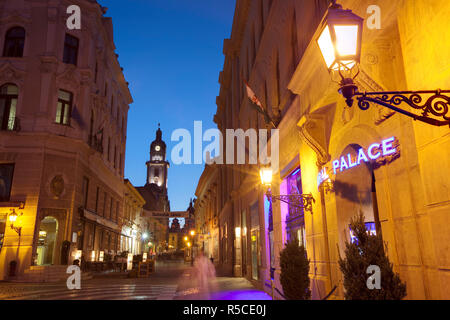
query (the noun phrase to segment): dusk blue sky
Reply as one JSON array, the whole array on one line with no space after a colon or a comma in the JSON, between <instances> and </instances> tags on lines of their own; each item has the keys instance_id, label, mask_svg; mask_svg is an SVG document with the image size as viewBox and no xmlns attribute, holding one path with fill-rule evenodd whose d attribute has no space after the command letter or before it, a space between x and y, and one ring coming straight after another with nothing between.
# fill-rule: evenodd
<instances>
[{"instance_id":1,"label":"dusk blue sky","mask_svg":"<svg viewBox=\"0 0 450 320\"><path fill-rule=\"evenodd\" d=\"M130 84L130 88L134 101L129 110L126 154L125 175L135 186L145 185L146 175L146 163L149 159L149 148L160 122L163 136L168 148L167 156L170 163L170 153L176 142L171 142L171 135L174 130L180 128L188 129L193 136L194 121L203 121L203 130L216 127L213 118L216 111L216 97L219 92L218 78L224 62L223 47L223 40L230 37L235 5L235 0L100 0L99 3L108 8L107 16L113 19L115 42L120 63L124 70L125 78ZM194 197L196 185L205 165L175 165L171 164L168 177L169 195L172 211L182 211L187 209L190 198Z\"/></svg>"}]
</instances>

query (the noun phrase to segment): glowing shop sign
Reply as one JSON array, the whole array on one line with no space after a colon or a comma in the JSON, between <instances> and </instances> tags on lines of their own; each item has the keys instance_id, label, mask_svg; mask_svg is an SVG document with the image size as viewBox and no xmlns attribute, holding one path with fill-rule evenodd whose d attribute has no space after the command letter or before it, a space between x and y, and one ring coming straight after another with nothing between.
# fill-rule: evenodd
<instances>
[{"instance_id":1,"label":"glowing shop sign","mask_svg":"<svg viewBox=\"0 0 450 320\"><path fill-rule=\"evenodd\" d=\"M395 136L390 138L384 140L380 143L375 143L369 146L370 147L366 150L362 148L358 151L357 159L352 159L352 155L350 153L346 156L342 156L340 160L333 161L333 169L335 175L338 169L341 172L359 166L363 161L367 163L372 161L376 161L383 157L394 156L398 151L396 146L393 145L396 140Z\"/></svg>"}]
</instances>

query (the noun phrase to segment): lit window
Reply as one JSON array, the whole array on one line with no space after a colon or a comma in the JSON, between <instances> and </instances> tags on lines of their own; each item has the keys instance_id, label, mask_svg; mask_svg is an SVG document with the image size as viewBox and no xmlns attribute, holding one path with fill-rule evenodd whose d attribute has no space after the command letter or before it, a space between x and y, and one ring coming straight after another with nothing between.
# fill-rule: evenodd
<instances>
[{"instance_id":1,"label":"lit window","mask_svg":"<svg viewBox=\"0 0 450 320\"><path fill-rule=\"evenodd\" d=\"M8 30L5 37L5 40L3 56L8 57L22 57L24 48L25 38L25 30L20 27L15 27Z\"/></svg>"},{"instance_id":2,"label":"lit window","mask_svg":"<svg viewBox=\"0 0 450 320\"><path fill-rule=\"evenodd\" d=\"M16 110L18 98L18 90L17 86L10 84L6 84L0 88L0 130L14 130L15 123L16 117Z\"/></svg>"},{"instance_id":3,"label":"lit window","mask_svg":"<svg viewBox=\"0 0 450 320\"><path fill-rule=\"evenodd\" d=\"M73 98L72 93L63 90L59 90L58 93L58 101L56 113L56 117L55 122L59 124L70 125L70 120L72 108L72 102Z\"/></svg>"}]
</instances>

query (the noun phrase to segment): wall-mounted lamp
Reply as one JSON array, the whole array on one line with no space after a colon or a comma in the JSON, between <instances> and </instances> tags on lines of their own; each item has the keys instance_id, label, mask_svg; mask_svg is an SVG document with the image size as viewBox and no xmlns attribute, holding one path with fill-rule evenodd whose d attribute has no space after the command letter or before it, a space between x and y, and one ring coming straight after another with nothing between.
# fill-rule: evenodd
<instances>
[{"instance_id":1,"label":"wall-mounted lamp","mask_svg":"<svg viewBox=\"0 0 450 320\"><path fill-rule=\"evenodd\" d=\"M18 214L16 213L14 207L12 210L11 208L11 212L9 215L9 220L11 224L10 225L11 229L12 229L16 232L17 232L20 237L21 235L21 233L22 227L20 227L14 226L14 222L15 224L18 218L19 217L23 215L23 213L21 212Z\"/></svg>"},{"instance_id":2,"label":"wall-mounted lamp","mask_svg":"<svg viewBox=\"0 0 450 320\"><path fill-rule=\"evenodd\" d=\"M241 228L239 227L237 227L236 226L235 231L236 238L240 238L241 236Z\"/></svg>"},{"instance_id":3,"label":"wall-mounted lamp","mask_svg":"<svg viewBox=\"0 0 450 320\"><path fill-rule=\"evenodd\" d=\"M368 110L371 102L385 107L419 121L436 126L450 125L450 96L443 93L450 93L450 90L399 91L383 92L359 92L357 86L354 81L359 74L359 66L361 54L362 32L364 19L356 15L350 10L345 10L333 0L325 18L321 25L321 31L317 42L329 72L338 73L341 77L339 93L343 95L348 106L352 107L355 96L358 101L358 105L361 110ZM399 107L403 104L407 104L410 108L421 111L421 114L410 112Z\"/></svg>"},{"instance_id":4,"label":"wall-mounted lamp","mask_svg":"<svg viewBox=\"0 0 450 320\"><path fill-rule=\"evenodd\" d=\"M296 207L301 208L312 213L312 204L315 203L315 199L313 198L312 194L300 194L278 195L273 195L271 191L271 186L273 174L272 168L268 167L264 167L260 169L261 183L267 187L266 194L267 199L274 204L278 200L286 203L292 206Z\"/></svg>"}]
</instances>

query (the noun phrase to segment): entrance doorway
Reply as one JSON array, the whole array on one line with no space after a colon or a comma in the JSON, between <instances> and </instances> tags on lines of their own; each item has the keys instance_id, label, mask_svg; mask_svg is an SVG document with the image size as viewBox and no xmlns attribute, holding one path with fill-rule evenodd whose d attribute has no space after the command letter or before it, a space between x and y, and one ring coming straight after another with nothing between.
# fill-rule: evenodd
<instances>
[{"instance_id":1,"label":"entrance doorway","mask_svg":"<svg viewBox=\"0 0 450 320\"><path fill-rule=\"evenodd\" d=\"M42 220L40 225L38 242L37 249L37 265L50 265L54 264L55 252L55 245L57 237L58 229L58 224L57 220L53 217L47 217Z\"/></svg>"},{"instance_id":2,"label":"entrance doorway","mask_svg":"<svg viewBox=\"0 0 450 320\"><path fill-rule=\"evenodd\" d=\"M252 279L254 280L258 280L259 278L258 270L259 266L258 256L259 250L259 229L252 229L251 232L251 243L252 263Z\"/></svg>"},{"instance_id":3,"label":"entrance doorway","mask_svg":"<svg viewBox=\"0 0 450 320\"><path fill-rule=\"evenodd\" d=\"M335 186L337 214L337 224L339 235L339 247L344 249L346 241L352 241L353 235L349 225L352 218L361 213L365 216L366 228L371 234L377 234L377 230L381 234L376 193L375 177L372 165L364 162L357 166L351 168L342 172L338 172L336 176ZM352 163L356 163L358 152L362 147L358 145L350 145L342 151L342 155L349 155L352 159Z\"/></svg>"}]
</instances>

